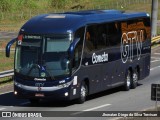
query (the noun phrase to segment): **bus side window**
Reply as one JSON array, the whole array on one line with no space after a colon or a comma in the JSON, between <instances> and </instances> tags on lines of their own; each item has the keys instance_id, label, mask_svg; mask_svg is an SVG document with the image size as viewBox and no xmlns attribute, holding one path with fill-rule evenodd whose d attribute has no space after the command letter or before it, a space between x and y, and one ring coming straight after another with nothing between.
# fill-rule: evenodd
<instances>
[{"instance_id":1,"label":"bus side window","mask_svg":"<svg viewBox=\"0 0 160 120\"><path fill-rule=\"evenodd\" d=\"M76 47L74 51L74 57L72 65L73 70L74 69L79 67L81 58L82 50L83 46L82 48L83 44L84 32L84 27L83 27L79 29L78 29L75 34L74 38L80 38L80 40Z\"/></svg>"},{"instance_id":2,"label":"bus side window","mask_svg":"<svg viewBox=\"0 0 160 120\"><path fill-rule=\"evenodd\" d=\"M107 25L107 41L106 39L107 43L109 43L110 46L116 46L120 44L121 38L121 30L119 28L121 27L119 25L121 24L115 22L111 23L107 23L106 27Z\"/></svg>"},{"instance_id":3,"label":"bus side window","mask_svg":"<svg viewBox=\"0 0 160 120\"><path fill-rule=\"evenodd\" d=\"M90 52L96 50L100 50L106 48L107 41L106 43L107 38L105 24L97 24L99 25L95 24L97 25L92 25L88 27L86 34L85 43L85 48L87 52Z\"/></svg>"},{"instance_id":4,"label":"bus side window","mask_svg":"<svg viewBox=\"0 0 160 120\"><path fill-rule=\"evenodd\" d=\"M87 52L94 51L96 49L95 42L96 44L95 40L94 27L95 26L89 26L86 33L85 38L85 51Z\"/></svg>"},{"instance_id":5,"label":"bus side window","mask_svg":"<svg viewBox=\"0 0 160 120\"><path fill-rule=\"evenodd\" d=\"M150 22L150 18L144 18L143 21L145 28L145 35L147 40L150 40L151 38L151 34L150 30L151 32Z\"/></svg>"},{"instance_id":6,"label":"bus side window","mask_svg":"<svg viewBox=\"0 0 160 120\"><path fill-rule=\"evenodd\" d=\"M106 37L106 33L105 24L100 24L99 26L98 24L97 32L98 36L97 34L97 45L99 50L106 48L106 42L107 44L106 39L107 41Z\"/></svg>"},{"instance_id":7,"label":"bus side window","mask_svg":"<svg viewBox=\"0 0 160 120\"><path fill-rule=\"evenodd\" d=\"M93 39L91 40L90 32L88 32L90 31L86 32L86 39L85 37L86 42L85 40L87 51L91 51L95 49L93 42Z\"/></svg>"}]
</instances>

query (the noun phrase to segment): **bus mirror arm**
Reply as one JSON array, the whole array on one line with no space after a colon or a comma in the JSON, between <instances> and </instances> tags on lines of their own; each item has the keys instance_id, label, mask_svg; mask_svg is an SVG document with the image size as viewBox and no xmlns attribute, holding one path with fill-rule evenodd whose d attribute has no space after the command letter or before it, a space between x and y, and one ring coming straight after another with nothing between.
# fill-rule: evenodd
<instances>
[{"instance_id":1,"label":"bus mirror arm","mask_svg":"<svg viewBox=\"0 0 160 120\"><path fill-rule=\"evenodd\" d=\"M69 51L70 56L73 60L74 55L74 51L76 47L80 40L80 38L76 38L71 44L68 51Z\"/></svg>"},{"instance_id":2,"label":"bus mirror arm","mask_svg":"<svg viewBox=\"0 0 160 120\"><path fill-rule=\"evenodd\" d=\"M6 46L6 57L10 57L10 49L11 47L17 39L18 38L15 38L11 40Z\"/></svg>"}]
</instances>

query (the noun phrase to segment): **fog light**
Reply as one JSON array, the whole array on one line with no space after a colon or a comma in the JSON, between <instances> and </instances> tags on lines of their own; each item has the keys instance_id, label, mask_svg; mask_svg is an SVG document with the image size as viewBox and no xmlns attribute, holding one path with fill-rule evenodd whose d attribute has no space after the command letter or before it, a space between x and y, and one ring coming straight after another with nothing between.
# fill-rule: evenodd
<instances>
[{"instance_id":1,"label":"fog light","mask_svg":"<svg viewBox=\"0 0 160 120\"><path fill-rule=\"evenodd\" d=\"M63 95L68 96L68 92L67 92Z\"/></svg>"},{"instance_id":2,"label":"fog light","mask_svg":"<svg viewBox=\"0 0 160 120\"><path fill-rule=\"evenodd\" d=\"M14 91L14 94L17 95L17 91Z\"/></svg>"}]
</instances>

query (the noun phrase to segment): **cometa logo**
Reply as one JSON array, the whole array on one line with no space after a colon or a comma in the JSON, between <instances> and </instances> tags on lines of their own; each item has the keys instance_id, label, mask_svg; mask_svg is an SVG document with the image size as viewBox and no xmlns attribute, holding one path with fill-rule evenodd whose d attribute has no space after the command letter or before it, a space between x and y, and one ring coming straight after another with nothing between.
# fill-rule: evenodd
<instances>
[{"instance_id":1,"label":"cometa logo","mask_svg":"<svg viewBox=\"0 0 160 120\"><path fill-rule=\"evenodd\" d=\"M92 62L93 64L98 63L100 63L108 61L108 52L106 55L105 51L102 55L97 55L94 53L93 52L92 58Z\"/></svg>"}]
</instances>

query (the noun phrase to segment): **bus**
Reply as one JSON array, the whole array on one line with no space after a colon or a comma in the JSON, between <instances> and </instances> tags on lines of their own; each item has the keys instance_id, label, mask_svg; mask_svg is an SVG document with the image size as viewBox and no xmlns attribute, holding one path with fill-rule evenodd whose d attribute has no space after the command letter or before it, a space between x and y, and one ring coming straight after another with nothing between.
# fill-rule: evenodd
<instances>
[{"instance_id":1,"label":"bus","mask_svg":"<svg viewBox=\"0 0 160 120\"><path fill-rule=\"evenodd\" d=\"M129 13L117 10L87 10L85 11L69 12L59 13L43 14L32 18L22 26L17 37L9 42L6 47L6 56L10 57L10 48L13 43L16 43L14 62L14 95L18 98L28 99L32 103L38 103L41 99L52 98L56 100L77 100L78 103L84 103L87 96L96 93L109 89L121 86L126 90L137 88L138 81L143 79L150 75L151 39L150 17L148 13L142 12L135 12Z\"/></svg>"}]
</instances>

